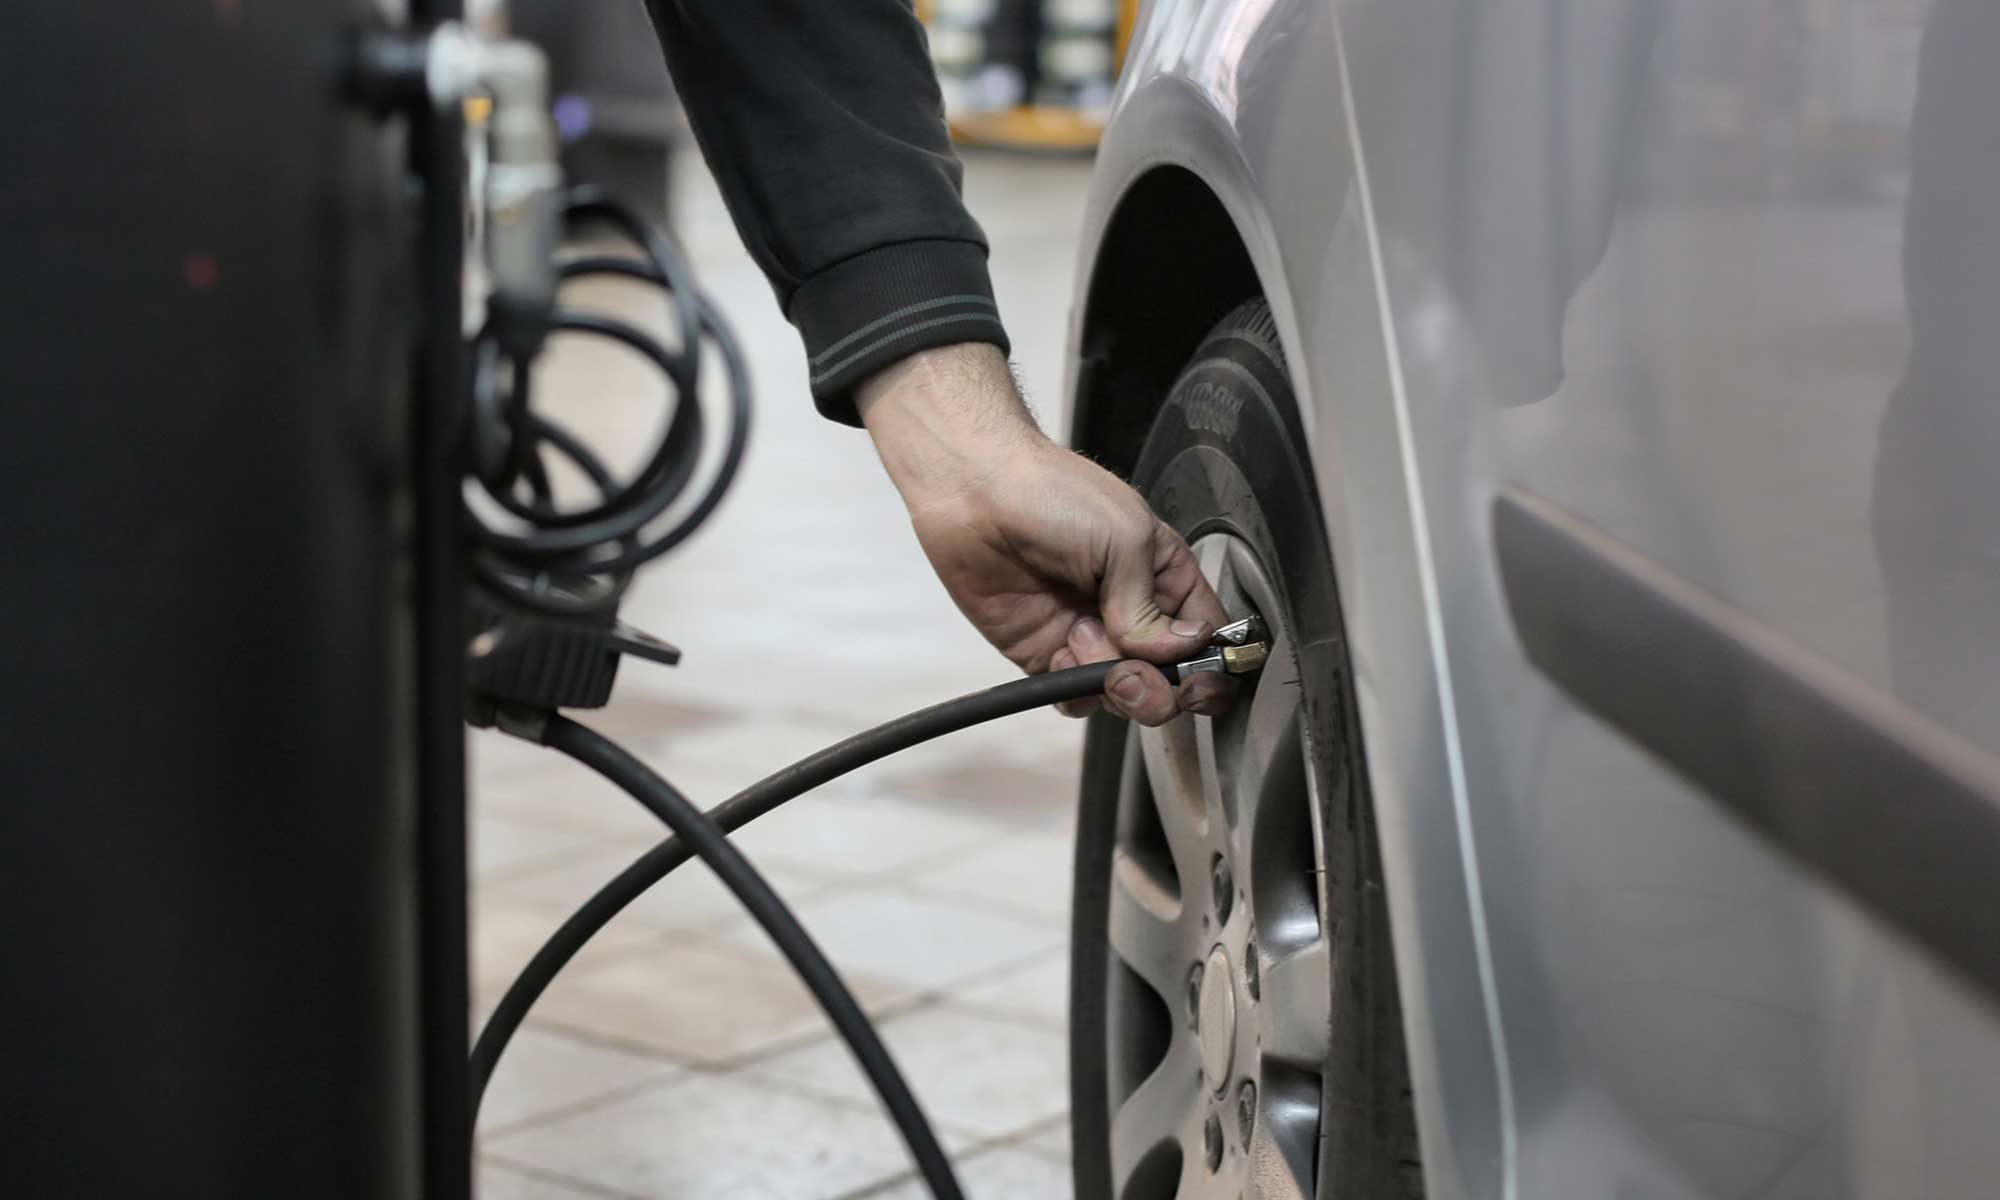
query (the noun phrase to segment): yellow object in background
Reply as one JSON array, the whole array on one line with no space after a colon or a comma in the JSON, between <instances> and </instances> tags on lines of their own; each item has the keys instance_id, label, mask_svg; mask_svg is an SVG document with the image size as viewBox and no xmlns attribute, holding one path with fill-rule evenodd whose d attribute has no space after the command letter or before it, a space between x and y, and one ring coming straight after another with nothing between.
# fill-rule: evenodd
<instances>
[{"instance_id":1,"label":"yellow object in background","mask_svg":"<svg viewBox=\"0 0 2000 1200\"><path fill-rule=\"evenodd\" d=\"M1082 152L1094 150L1103 131L1103 119L1066 106L1022 105L989 113L974 113L951 119L949 124L953 138L962 144L1059 152Z\"/></svg>"},{"instance_id":2,"label":"yellow object in background","mask_svg":"<svg viewBox=\"0 0 2000 1200\"><path fill-rule=\"evenodd\" d=\"M1061 152L1088 151L1098 141L1137 11L1137 0L920 0L918 13L925 20L953 135L961 143Z\"/></svg>"}]
</instances>

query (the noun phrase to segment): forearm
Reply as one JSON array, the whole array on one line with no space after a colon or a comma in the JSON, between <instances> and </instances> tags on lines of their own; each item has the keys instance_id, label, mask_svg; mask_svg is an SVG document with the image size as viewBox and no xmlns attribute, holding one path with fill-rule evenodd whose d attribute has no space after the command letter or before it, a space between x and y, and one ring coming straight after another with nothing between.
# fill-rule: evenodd
<instances>
[{"instance_id":1,"label":"forearm","mask_svg":"<svg viewBox=\"0 0 2000 1200\"><path fill-rule=\"evenodd\" d=\"M973 490L1013 455L1045 449L1050 445L1019 395L1004 355L993 345L969 343L928 349L906 357L862 382L855 392L857 410L892 481L908 504L931 503Z\"/></svg>"}]
</instances>

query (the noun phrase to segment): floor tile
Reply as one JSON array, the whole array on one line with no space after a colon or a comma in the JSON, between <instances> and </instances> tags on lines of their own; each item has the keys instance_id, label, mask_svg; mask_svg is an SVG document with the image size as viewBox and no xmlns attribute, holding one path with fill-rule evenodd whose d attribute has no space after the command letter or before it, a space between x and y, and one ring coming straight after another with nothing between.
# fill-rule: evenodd
<instances>
[{"instance_id":1,"label":"floor tile","mask_svg":"<svg viewBox=\"0 0 2000 1200\"><path fill-rule=\"evenodd\" d=\"M556 758L548 749L490 729L469 729L466 744L466 768L468 777L535 770Z\"/></svg>"},{"instance_id":2,"label":"floor tile","mask_svg":"<svg viewBox=\"0 0 2000 1200\"><path fill-rule=\"evenodd\" d=\"M641 840L666 836L660 821L621 790L584 766L562 758L553 757L532 769L481 772L473 778L469 806L476 819L496 818L522 825Z\"/></svg>"},{"instance_id":3,"label":"floor tile","mask_svg":"<svg viewBox=\"0 0 2000 1200\"><path fill-rule=\"evenodd\" d=\"M563 1120L500 1136L488 1146L494 1160L544 1168L617 1190L665 1200L810 1200L838 1196L906 1169L907 1153L890 1125L877 1114L764 1088L726 1076L693 1076Z\"/></svg>"},{"instance_id":4,"label":"floor tile","mask_svg":"<svg viewBox=\"0 0 2000 1200\"><path fill-rule=\"evenodd\" d=\"M495 892L496 885L489 885L476 891L470 904L472 989L476 1008L481 1014L489 1008L551 934L555 932L567 914L510 901ZM648 926L615 920L603 929L580 951L567 970L551 986L552 993L563 988L572 973L579 973L594 963L657 940L660 935Z\"/></svg>"},{"instance_id":5,"label":"floor tile","mask_svg":"<svg viewBox=\"0 0 2000 1200\"><path fill-rule=\"evenodd\" d=\"M636 950L557 982L536 1011L538 1018L558 1027L648 1046L691 1061L715 1063L733 1060L789 1042L815 1037L828 1030L824 1013L775 950L761 952L725 945L686 943ZM863 1006L880 1005L895 990L845 968L842 976Z\"/></svg>"},{"instance_id":6,"label":"floor tile","mask_svg":"<svg viewBox=\"0 0 2000 1200\"><path fill-rule=\"evenodd\" d=\"M682 1069L659 1060L583 1042L571 1037L525 1027L512 1039L484 1096L479 1116L482 1130L498 1130L650 1081L664 1081Z\"/></svg>"},{"instance_id":7,"label":"floor tile","mask_svg":"<svg viewBox=\"0 0 2000 1200\"><path fill-rule=\"evenodd\" d=\"M1067 1165L1071 1160L1073 1151L1070 1121L1066 1114L1064 1118L1042 1130L1023 1139L1019 1144L1022 1149L1045 1156L1056 1162Z\"/></svg>"},{"instance_id":8,"label":"floor tile","mask_svg":"<svg viewBox=\"0 0 2000 1200\"><path fill-rule=\"evenodd\" d=\"M915 891L977 901L1040 918L1066 931L1068 927L1073 870L1073 842L1066 836L1018 836L967 855L950 857L927 866L910 876L910 885Z\"/></svg>"},{"instance_id":9,"label":"floor tile","mask_svg":"<svg viewBox=\"0 0 2000 1200\"><path fill-rule=\"evenodd\" d=\"M614 920L666 932L698 930L728 920L744 911L732 893L700 861L690 861L651 887ZM567 915L628 866L643 852L622 844L609 849L584 852L547 869L514 876L492 886L492 891L513 901ZM851 881L850 877L774 855L760 854L752 862L787 903L795 903Z\"/></svg>"},{"instance_id":10,"label":"floor tile","mask_svg":"<svg viewBox=\"0 0 2000 1200\"><path fill-rule=\"evenodd\" d=\"M1056 1030L1066 1030L1069 1010L1068 970L1070 954L1066 948L1038 958L1034 963L961 989L954 993L954 1001L968 1008L1036 1022Z\"/></svg>"},{"instance_id":11,"label":"floor tile","mask_svg":"<svg viewBox=\"0 0 2000 1200\"><path fill-rule=\"evenodd\" d=\"M477 1200L596 1200L621 1194L593 1187L585 1189L489 1161L482 1161L478 1167L476 1194Z\"/></svg>"},{"instance_id":12,"label":"floor tile","mask_svg":"<svg viewBox=\"0 0 2000 1200\"><path fill-rule=\"evenodd\" d=\"M851 874L894 872L945 853L970 850L996 837L995 825L974 813L878 795L848 796L836 799L809 796L765 816L733 837L751 858L767 853Z\"/></svg>"},{"instance_id":13,"label":"floor tile","mask_svg":"<svg viewBox=\"0 0 2000 1200\"><path fill-rule=\"evenodd\" d=\"M1016 1149L1003 1147L984 1152L956 1166L969 1200L1062 1200L1072 1196L1072 1183L1069 1168L1041 1156ZM919 1181L913 1180L887 1191L871 1194L868 1200L929 1200L930 1194Z\"/></svg>"},{"instance_id":14,"label":"floor tile","mask_svg":"<svg viewBox=\"0 0 2000 1200\"><path fill-rule=\"evenodd\" d=\"M930 991L1046 953L1064 943L1064 934L1038 922L955 903L875 889L839 891L794 907L801 921L830 960L843 970L918 991ZM714 939L744 948L764 944L764 932L744 917L719 927Z\"/></svg>"},{"instance_id":15,"label":"floor tile","mask_svg":"<svg viewBox=\"0 0 2000 1200\"><path fill-rule=\"evenodd\" d=\"M1066 1042L1060 1035L1015 1022L992 1019L947 1005L933 1005L900 1015L880 1024L880 1032L933 1122L988 1137L1014 1133L1061 1114L1068 1106ZM828 1041L765 1060L750 1068L751 1074L786 1087L863 1102L873 1100L873 1091L842 1043Z\"/></svg>"},{"instance_id":16,"label":"floor tile","mask_svg":"<svg viewBox=\"0 0 2000 1200\"><path fill-rule=\"evenodd\" d=\"M493 879L561 861L565 857L604 841L604 835L587 831L554 829L544 825L526 823L495 815L479 815L470 821L470 870L475 879Z\"/></svg>"},{"instance_id":17,"label":"floor tile","mask_svg":"<svg viewBox=\"0 0 2000 1200\"><path fill-rule=\"evenodd\" d=\"M1080 758L1080 739L1073 754L1069 747L1075 727L1049 724L1049 714L1027 714L923 748L932 753L913 753L885 765L877 787L885 793L942 802L1033 828L1067 830L1073 822L1077 790L1075 775ZM1025 762L1019 753L1025 747L1033 747L1033 756Z\"/></svg>"}]
</instances>

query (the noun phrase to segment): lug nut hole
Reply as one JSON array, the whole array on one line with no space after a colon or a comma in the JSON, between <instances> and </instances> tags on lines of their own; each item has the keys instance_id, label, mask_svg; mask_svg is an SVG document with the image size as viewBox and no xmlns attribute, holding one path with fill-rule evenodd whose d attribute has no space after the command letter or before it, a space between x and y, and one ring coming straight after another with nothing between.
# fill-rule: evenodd
<instances>
[{"instance_id":1,"label":"lug nut hole","mask_svg":"<svg viewBox=\"0 0 2000 1200\"><path fill-rule=\"evenodd\" d=\"M1199 1019L1205 967L1202 962L1196 962L1190 970L1187 983L1186 998L1188 1027L1199 1033Z\"/></svg>"},{"instance_id":2,"label":"lug nut hole","mask_svg":"<svg viewBox=\"0 0 2000 1200\"><path fill-rule=\"evenodd\" d=\"M1213 902L1218 925L1226 925L1231 915L1235 893L1234 884L1227 862L1219 854L1213 857L1212 869Z\"/></svg>"}]
</instances>

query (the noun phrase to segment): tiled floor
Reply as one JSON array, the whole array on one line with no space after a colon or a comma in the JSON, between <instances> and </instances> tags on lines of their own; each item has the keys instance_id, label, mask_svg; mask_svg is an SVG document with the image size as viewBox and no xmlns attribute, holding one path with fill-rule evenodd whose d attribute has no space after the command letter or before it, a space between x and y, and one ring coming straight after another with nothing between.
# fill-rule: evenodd
<instances>
[{"instance_id":1,"label":"tiled floor","mask_svg":"<svg viewBox=\"0 0 2000 1200\"><path fill-rule=\"evenodd\" d=\"M705 807L806 752L906 710L1009 677L1013 670L963 625L931 575L863 435L819 420L805 395L802 356L760 276L742 253L698 164L687 164L675 216L701 278L748 346L760 408L747 467L731 499L703 533L641 579L625 616L685 648L680 668L628 663L612 706L584 719L628 744ZM884 762L766 817L738 840L795 908L869 1009L979 1200L1068 1196L1064 1007L1071 808L1080 728L1045 712L958 735ZM485 1199L919 1197L904 1150L820 1013L760 932L695 864L623 914L550 990L505 1061L482 1112L480 1195ZM483 734L474 741L475 1001L481 1016L543 937L599 884L661 836L652 819L621 794L551 753ZM995 277L1030 397L1051 422L1087 163L974 157L968 168L969 199L992 239ZM655 429L656 386L615 352L561 344L542 394L601 444L639 455ZM609 288L591 298L635 318L646 314L643 294Z\"/></svg>"}]
</instances>

